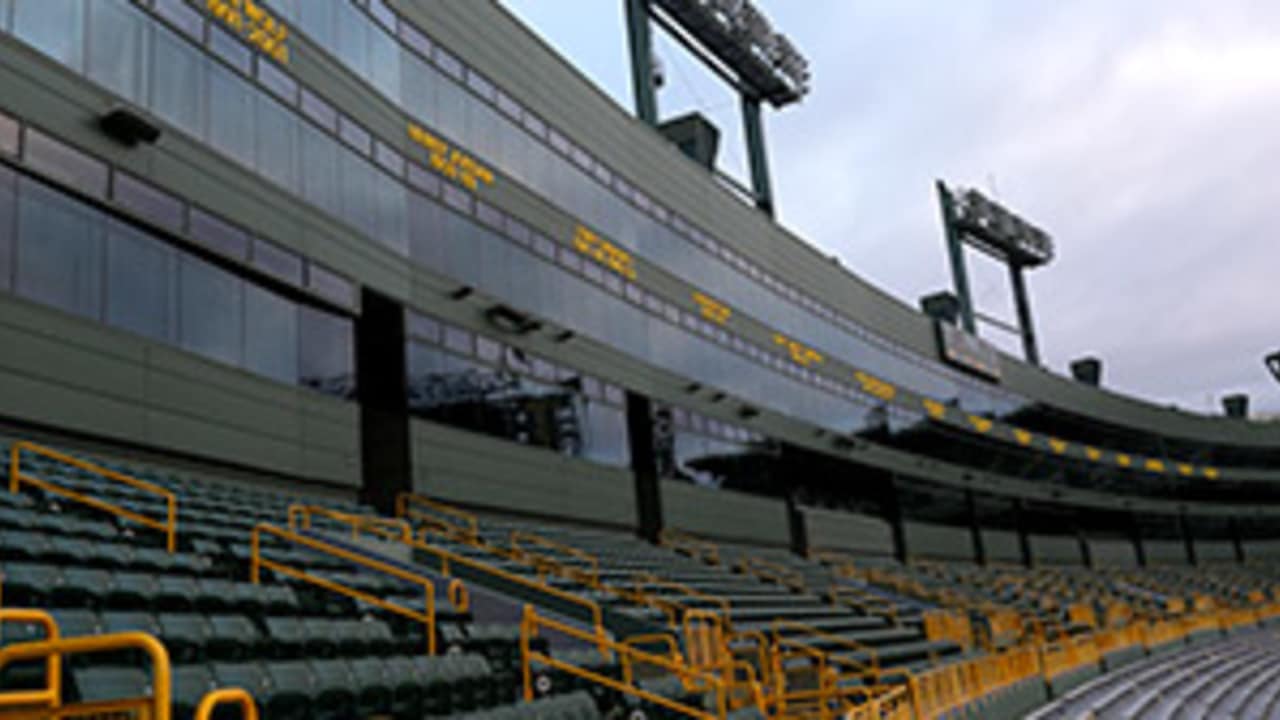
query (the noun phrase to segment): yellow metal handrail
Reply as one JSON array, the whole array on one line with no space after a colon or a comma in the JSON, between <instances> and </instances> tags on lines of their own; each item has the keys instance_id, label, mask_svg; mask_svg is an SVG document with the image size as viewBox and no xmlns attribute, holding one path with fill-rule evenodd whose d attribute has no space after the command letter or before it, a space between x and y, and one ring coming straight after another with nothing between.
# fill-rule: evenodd
<instances>
[{"instance_id":1,"label":"yellow metal handrail","mask_svg":"<svg viewBox=\"0 0 1280 720\"><path fill-rule=\"evenodd\" d=\"M129 476L72 456L28 441L21 441L13 444L10 451L9 488L11 493L18 493L24 483L42 490L121 517L166 534L168 553L176 552L177 500L175 493L157 485ZM21 472L21 456L23 451L46 457L101 476L107 479L163 498L167 506L166 520L157 520L132 511L109 501L87 495L72 489Z\"/></svg>"},{"instance_id":2,"label":"yellow metal handrail","mask_svg":"<svg viewBox=\"0 0 1280 720\"><path fill-rule=\"evenodd\" d=\"M379 516L348 513L320 506L301 504L292 504L288 510L289 527L294 530L303 529L312 529L313 517L322 517L350 526L352 539L358 539L361 532L367 532L384 540L397 541L409 541L412 537L412 531L408 523L401 519L384 518Z\"/></svg>"},{"instance_id":3,"label":"yellow metal handrail","mask_svg":"<svg viewBox=\"0 0 1280 720\"><path fill-rule=\"evenodd\" d=\"M490 575L503 581L540 591L558 599L577 605L585 609L590 616L594 635L602 640L607 637L603 617L603 611L598 602L556 588L540 580L532 580L527 577L513 573L477 560L430 544L421 538L408 543L413 548L434 555L440 560L439 572L446 577L453 577L453 566L462 566L478 572ZM424 530L420 534L424 537L428 533Z\"/></svg>"},{"instance_id":4,"label":"yellow metal handrail","mask_svg":"<svg viewBox=\"0 0 1280 720\"><path fill-rule=\"evenodd\" d=\"M788 587L794 590L803 591L807 589L803 576L800 572L784 566L776 562L754 556L746 556L739 561L738 566L745 574L749 574L759 579Z\"/></svg>"},{"instance_id":5,"label":"yellow metal handrail","mask_svg":"<svg viewBox=\"0 0 1280 720\"><path fill-rule=\"evenodd\" d=\"M532 558L535 565L545 561L562 574L595 588L600 585L600 564L598 558L578 548L527 531L513 530L509 537L509 546L516 557ZM578 560L587 564L590 569L586 571L566 564L559 558L530 550L526 545L534 545Z\"/></svg>"},{"instance_id":6,"label":"yellow metal handrail","mask_svg":"<svg viewBox=\"0 0 1280 720\"><path fill-rule=\"evenodd\" d=\"M686 688L701 688L713 696L715 709L711 711L648 691L631 682L626 682L571 664L535 650L532 646L532 640L542 628L584 641L596 641L592 636L575 627L538 615L530 605L525 605L521 626L521 659L524 699L531 702L534 698L533 667L534 663L555 669L698 720L726 720L733 703L732 685L719 674L694 669L671 658L642 651L621 642L605 641L604 649L614 654L622 666L624 677L634 677L634 673L630 668L638 663L662 669L678 678ZM761 694L757 691L753 695L756 706L764 713Z\"/></svg>"},{"instance_id":7,"label":"yellow metal handrail","mask_svg":"<svg viewBox=\"0 0 1280 720\"><path fill-rule=\"evenodd\" d=\"M690 598L717 606L722 617L725 631L732 631L731 614L731 604L725 598L701 591L684 584L659 577L651 573L638 573L632 579L631 588L637 596L653 599L659 602L670 603L685 612L691 609L686 603L679 603L659 595L655 595L647 591L654 589L670 590L686 598Z\"/></svg>"},{"instance_id":8,"label":"yellow metal handrail","mask_svg":"<svg viewBox=\"0 0 1280 720\"><path fill-rule=\"evenodd\" d=\"M414 493L401 493L397 496L396 507L396 516L411 522L419 521L430 526L439 528L473 542L479 541L479 523L475 515L452 506ZM450 524L435 515L443 515L459 522ZM435 514L425 513L415 509L415 506L425 508Z\"/></svg>"},{"instance_id":9,"label":"yellow metal handrail","mask_svg":"<svg viewBox=\"0 0 1280 720\"><path fill-rule=\"evenodd\" d=\"M792 631L801 637L813 638L856 652L866 653L868 658L865 662L837 653L827 653L829 659L839 664L853 667L858 672L870 673L874 677L878 677L881 666L878 653L874 647L845 637L826 632L818 628L795 621L778 618L771 623L770 631L774 644L778 645L802 642L794 635L785 635L784 631Z\"/></svg>"},{"instance_id":10,"label":"yellow metal handrail","mask_svg":"<svg viewBox=\"0 0 1280 720\"><path fill-rule=\"evenodd\" d=\"M337 546L265 523L260 523L254 527L251 537L251 581L256 584L261 583L261 572L263 568L291 577L372 605L422 624L426 637L428 655L436 654L435 620L436 610L434 583L430 578L404 570L373 558L350 552ZM312 550L335 557L422 587L425 600L425 612L419 612L384 600L376 596L262 556L261 537L264 533L292 542Z\"/></svg>"},{"instance_id":11,"label":"yellow metal handrail","mask_svg":"<svg viewBox=\"0 0 1280 720\"><path fill-rule=\"evenodd\" d=\"M60 706L61 664L57 656L51 655L46 660L45 678L47 687L43 690L20 691L0 693L0 707L7 707L29 705L38 705L56 708ZM54 641L60 639L59 627L53 617L43 610L16 608L0 608L0 629L6 624L15 624L38 625L44 629L46 641Z\"/></svg>"},{"instance_id":12,"label":"yellow metal handrail","mask_svg":"<svg viewBox=\"0 0 1280 720\"><path fill-rule=\"evenodd\" d=\"M241 688L229 688L211 691L203 697L196 711L195 720L210 720L216 707L227 705L232 705L240 707L242 712L242 720L258 720L259 716L257 704L253 697Z\"/></svg>"},{"instance_id":13,"label":"yellow metal handrail","mask_svg":"<svg viewBox=\"0 0 1280 720\"><path fill-rule=\"evenodd\" d=\"M15 644L0 648L0 670L12 663L42 659L55 662L66 656L127 650L141 650L149 656L153 678L151 683L152 695L147 697L63 706L60 685L52 688L54 694L43 707L33 708L32 694L0 693L0 707L6 708L2 714L6 720L45 720L69 718L100 717L106 713L147 712L147 720L169 720L171 701L171 671L169 657L165 647L151 635L137 632L117 633Z\"/></svg>"},{"instance_id":14,"label":"yellow metal handrail","mask_svg":"<svg viewBox=\"0 0 1280 720\"><path fill-rule=\"evenodd\" d=\"M718 545L688 533L674 529L665 529L660 533L659 540L661 545L689 555L712 565L719 565L721 561L721 555Z\"/></svg>"}]
</instances>

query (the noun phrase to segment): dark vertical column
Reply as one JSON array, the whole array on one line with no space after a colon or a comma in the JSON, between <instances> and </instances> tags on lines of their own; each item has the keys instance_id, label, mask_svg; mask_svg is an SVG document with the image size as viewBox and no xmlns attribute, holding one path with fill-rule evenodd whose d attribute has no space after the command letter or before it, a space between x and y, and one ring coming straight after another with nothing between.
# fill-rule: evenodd
<instances>
[{"instance_id":1,"label":"dark vertical column","mask_svg":"<svg viewBox=\"0 0 1280 720\"><path fill-rule=\"evenodd\" d=\"M1135 513L1130 515L1130 531L1132 542L1134 547L1136 562L1139 567L1147 567L1147 560L1142 539L1141 526Z\"/></svg>"},{"instance_id":2,"label":"dark vertical column","mask_svg":"<svg viewBox=\"0 0 1280 720\"><path fill-rule=\"evenodd\" d=\"M407 396L405 313L398 301L364 287L361 298L361 313L356 323L357 394L360 405L362 498L385 515L393 513L397 494L413 490L413 481Z\"/></svg>"},{"instance_id":3,"label":"dark vertical column","mask_svg":"<svg viewBox=\"0 0 1280 720\"><path fill-rule=\"evenodd\" d=\"M656 544L663 528L662 508L657 463L654 450L654 435L651 401L645 396L628 390L626 398L627 425L632 469L635 485L637 516L637 536Z\"/></svg>"},{"instance_id":4,"label":"dark vertical column","mask_svg":"<svg viewBox=\"0 0 1280 720\"><path fill-rule=\"evenodd\" d=\"M936 184L941 211L944 231L956 294L960 304L962 327L971 334L977 333L962 243L959 232L955 225L955 215L954 200L943 182L939 180Z\"/></svg>"},{"instance_id":5,"label":"dark vertical column","mask_svg":"<svg viewBox=\"0 0 1280 720\"><path fill-rule=\"evenodd\" d=\"M801 557L807 557L809 552L809 546L806 517L804 512L797 502L795 491L789 491L786 497L786 507L790 540L790 549L792 553Z\"/></svg>"},{"instance_id":6,"label":"dark vertical column","mask_svg":"<svg viewBox=\"0 0 1280 720\"><path fill-rule=\"evenodd\" d=\"M1094 565L1091 548L1085 534L1081 529L1077 528L1076 535L1084 567L1093 569Z\"/></svg>"},{"instance_id":7,"label":"dark vertical column","mask_svg":"<svg viewBox=\"0 0 1280 720\"><path fill-rule=\"evenodd\" d=\"M1243 539L1238 521L1234 517L1230 521L1230 528L1235 558L1237 563L1242 564L1246 562L1246 556Z\"/></svg>"},{"instance_id":8,"label":"dark vertical column","mask_svg":"<svg viewBox=\"0 0 1280 720\"><path fill-rule=\"evenodd\" d=\"M1024 269L1020 264L1011 261L1009 265L1010 276L1021 333L1025 359L1030 364L1039 366L1040 362L1037 339L1034 328L1034 324L1024 277Z\"/></svg>"},{"instance_id":9,"label":"dark vertical column","mask_svg":"<svg viewBox=\"0 0 1280 720\"><path fill-rule=\"evenodd\" d=\"M900 562L905 563L910 555L905 535L904 520L898 495L896 477L891 477L884 484L885 489L881 499L881 505L886 519L890 525L895 558Z\"/></svg>"},{"instance_id":10,"label":"dark vertical column","mask_svg":"<svg viewBox=\"0 0 1280 720\"><path fill-rule=\"evenodd\" d=\"M765 140L759 99L745 94L741 98L744 127L744 135L746 143L753 190L757 207L771 217L775 216Z\"/></svg>"},{"instance_id":11,"label":"dark vertical column","mask_svg":"<svg viewBox=\"0 0 1280 720\"><path fill-rule=\"evenodd\" d=\"M987 565L987 558L984 539L982 535L980 522L978 516L975 493L971 490L965 490L965 496L968 524L971 536L975 561L981 565Z\"/></svg>"},{"instance_id":12,"label":"dark vertical column","mask_svg":"<svg viewBox=\"0 0 1280 720\"><path fill-rule=\"evenodd\" d=\"M1024 503L1020 498L1014 501L1014 510L1016 527L1019 543L1021 561L1024 566L1029 568L1033 567L1033 558L1027 528L1026 514L1025 510Z\"/></svg>"},{"instance_id":13,"label":"dark vertical column","mask_svg":"<svg viewBox=\"0 0 1280 720\"><path fill-rule=\"evenodd\" d=\"M657 101L653 80L651 28L650 21L650 0L624 0L631 64L632 80L636 114L641 120L655 127L658 123Z\"/></svg>"},{"instance_id":14,"label":"dark vertical column","mask_svg":"<svg viewBox=\"0 0 1280 720\"><path fill-rule=\"evenodd\" d=\"M1178 517L1179 530L1182 538L1188 563L1193 566L1197 565L1197 560L1193 534L1191 529L1189 520L1185 513L1180 513Z\"/></svg>"}]
</instances>

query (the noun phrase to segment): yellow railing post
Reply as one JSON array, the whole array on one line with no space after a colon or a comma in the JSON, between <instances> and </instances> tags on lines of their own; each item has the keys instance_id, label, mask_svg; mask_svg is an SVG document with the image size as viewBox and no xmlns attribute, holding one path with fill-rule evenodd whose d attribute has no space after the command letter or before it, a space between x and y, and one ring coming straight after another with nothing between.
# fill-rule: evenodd
<instances>
[{"instance_id":1,"label":"yellow railing post","mask_svg":"<svg viewBox=\"0 0 1280 720\"><path fill-rule=\"evenodd\" d=\"M119 516L155 530L165 532L167 552L174 553L177 548L177 501L175 493L154 484L134 478L98 465L28 441L14 442L10 449L10 492L18 493L23 483L93 508ZM21 455L25 451L44 456L57 461L101 476L109 480L160 496L167 502L166 521L160 521L129 510L114 503L90 496L37 477L25 475L21 472Z\"/></svg>"},{"instance_id":2,"label":"yellow railing post","mask_svg":"<svg viewBox=\"0 0 1280 720\"><path fill-rule=\"evenodd\" d=\"M47 688L41 691L0 692L0 706L46 705L56 710L61 704L61 662L57 655L49 655L46 660L45 680ZM44 629L46 641L56 641L60 639L60 632L56 622L50 614L42 610L15 608L0 608L0 630L5 623L39 625Z\"/></svg>"},{"instance_id":3,"label":"yellow railing post","mask_svg":"<svg viewBox=\"0 0 1280 720\"><path fill-rule=\"evenodd\" d=\"M58 661L63 656L106 652L131 649L141 650L149 656L153 677L151 685L152 693L151 698L140 698L124 703L114 703L118 706L136 706L136 709L149 710L148 720L170 720L171 698L171 673L169 657L166 648L151 635L137 632L116 633L15 644L0 648L0 670L12 663L42 659ZM13 693L0 693L0 707L10 707L33 704L29 699ZM66 716L71 708L61 708L60 716ZM52 707L57 708L61 705L60 696Z\"/></svg>"},{"instance_id":4,"label":"yellow railing post","mask_svg":"<svg viewBox=\"0 0 1280 720\"><path fill-rule=\"evenodd\" d=\"M203 697L196 711L195 720L210 720L216 707L223 705L236 705L240 707L242 712L242 720L258 720L259 716L257 704L252 696L242 689L238 688L228 688L211 691Z\"/></svg>"},{"instance_id":5,"label":"yellow railing post","mask_svg":"<svg viewBox=\"0 0 1280 720\"><path fill-rule=\"evenodd\" d=\"M254 527L251 537L251 575L254 582L259 582L262 568L359 600L422 624L426 635L428 655L436 654L435 619L436 615L434 582L428 577L410 572L373 558L354 553L328 543L265 523L260 523ZM424 612L419 612L388 602L381 598L262 556L260 537L264 532L309 549L341 559L422 587L425 595Z\"/></svg>"}]
</instances>

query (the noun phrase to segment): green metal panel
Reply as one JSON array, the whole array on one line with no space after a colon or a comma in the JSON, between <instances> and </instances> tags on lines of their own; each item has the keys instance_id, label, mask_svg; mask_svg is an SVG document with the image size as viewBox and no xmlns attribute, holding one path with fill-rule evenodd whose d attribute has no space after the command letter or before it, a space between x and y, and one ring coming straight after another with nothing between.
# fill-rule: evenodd
<instances>
[{"instance_id":1,"label":"green metal panel","mask_svg":"<svg viewBox=\"0 0 1280 720\"><path fill-rule=\"evenodd\" d=\"M1080 565L1084 563L1078 539L1075 535L1043 535L1031 534L1030 539L1033 560L1038 564L1071 564Z\"/></svg>"},{"instance_id":2,"label":"green metal panel","mask_svg":"<svg viewBox=\"0 0 1280 720\"><path fill-rule=\"evenodd\" d=\"M1017 534L1009 531L984 528L981 531L988 562L1015 563L1021 563L1021 551Z\"/></svg>"},{"instance_id":3,"label":"green metal panel","mask_svg":"<svg viewBox=\"0 0 1280 720\"><path fill-rule=\"evenodd\" d=\"M1127 568L1136 567L1137 561L1135 547L1130 539L1098 538L1090 538L1088 541L1094 567L1118 567Z\"/></svg>"},{"instance_id":4,"label":"green metal panel","mask_svg":"<svg viewBox=\"0 0 1280 720\"><path fill-rule=\"evenodd\" d=\"M940 525L916 521L905 521L904 525L907 553L910 558L928 558L973 561L974 557L970 533L967 527Z\"/></svg>"},{"instance_id":5,"label":"green metal panel","mask_svg":"<svg viewBox=\"0 0 1280 720\"><path fill-rule=\"evenodd\" d=\"M894 550L890 525L883 519L857 513L842 512L813 508L805 508L806 526L808 531L810 548L814 550L828 549L848 551L857 554L892 556Z\"/></svg>"},{"instance_id":6,"label":"green metal panel","mask_svg":"<svg viewBox=\"0 0 1280 720\"><path fill-rule=\"evenodd\" d=\"M1188 565L1188 560L1184 543L1180 540L1153 540L1144 538L1143 545L1148 565Z\"/></svg>"},{"instance_id":7,"label":"green metal panel","mask_svg":"<svg viewBox=\"0 0 1280 720\"><path fill-rule=\"evenodd\" d=\"M661 487L665 527L681 530L710 538L759 544L787 546L790 539L785 504L782 500L702 487L679 481L662 480Z\"/></svg>"},{"instance_id":8,"label":"green metal panel","mask_svg":"<svg viewBox=\"0 0 1280 720\"><path fill-rule=\"evenodd\" d=\"M1228 540L1208 540L1196 539L1195 544L1195 551L1198 562L1235 562L1235 551L1233 543Z\"/></svg>"},{"instance_id":9,"label":"green metal panel","mask_svg":"<svg viewBox=\"0 0 1280 720\"><path fill-rule=\"evenodd\" d=\"M411 426L415 492L464 505L614 525L631 529L636 523L634 488L629 470L604 466L421 420L414 419Z\"/></svg>"},{"instance_id":10,"label":"green metal panel","mask_svg":"<svg viewBox=\"0 0 1280 720\"><path fill-rule=\"evenodd\" d=\"M11 297L2 297L0 307L0 392L6 399L2 415L15 421L47 425L110 439L194 455L306 479L353 486L357 484L358 431L355 406L305 389L279 385L237 370Z\"/></svg>"}]
</instances>

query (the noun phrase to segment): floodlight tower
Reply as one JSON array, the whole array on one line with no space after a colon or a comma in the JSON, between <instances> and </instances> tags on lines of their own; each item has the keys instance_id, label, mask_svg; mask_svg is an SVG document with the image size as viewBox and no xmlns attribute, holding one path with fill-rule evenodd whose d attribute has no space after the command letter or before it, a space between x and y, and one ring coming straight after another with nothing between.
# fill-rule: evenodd
<instances>
[{"instance_id":1,"label":"floodlight tower","mask_svg":"<svg viewBox=\"0 0 1280 720\"><path fill-rule=\"evenodd\" d=\"M936 182L956 295L959 300L962 325L967 332L976 335L975 312L969 287L963 245L969 245L1007 265L1018 317L1018 333L1021 337L1026 361L1037 366L1040 361L1033 320L1024 278L1024 269L1033 269L1048 264L1054 258L1054 247L1051 236L973 189L950 189L940 180Z\"/></svg>"},{"instance_id":2,"label":"floodlight tower","mask_svg":"<svg viewBox=\"0 0 1280 720\"><path fill-rule=\"evenodd\" d=\"M655 90L651 22L655 22L739 93L752 187L747 191L758 208L772 216L774 211L761 112L762 101L780 108L802 99L809 91L810 74L807 63L787 37L774 31L768 19L748 0L624 0L627 24L636 115L643 121L656 127L660 124Z\"/></svg>"}]
</instances>

